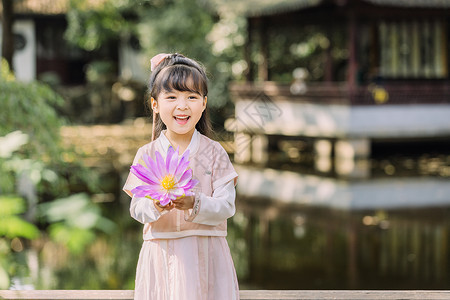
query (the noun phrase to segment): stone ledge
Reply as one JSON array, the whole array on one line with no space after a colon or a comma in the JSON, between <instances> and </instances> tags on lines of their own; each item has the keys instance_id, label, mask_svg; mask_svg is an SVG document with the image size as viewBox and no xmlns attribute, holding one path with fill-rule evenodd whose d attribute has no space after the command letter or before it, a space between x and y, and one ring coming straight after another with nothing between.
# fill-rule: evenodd
<instances>
[{"instance_id":1,"label":"stone ledge","mask_svg":"<svg viewBox=\"0 0 450 300\"><path fill-rule=\"evenodd\" d=\"M319 300L323 299L350 300L360 299L363 300L377 300L381 299L394 300L406 299L419 300L431 300L450 299L450 291L428 290L410 290L406 291L396 290L373 290L369 291L361 290L240 290L240 300L282 300L286 299ZM22 291L0 290L0 299L11 300L15 299L30 300L55 300L66 299L89 300L101 300L112 299L129 300L133 299L133 290L26 290Z\"/></svg>"}]
</instances>

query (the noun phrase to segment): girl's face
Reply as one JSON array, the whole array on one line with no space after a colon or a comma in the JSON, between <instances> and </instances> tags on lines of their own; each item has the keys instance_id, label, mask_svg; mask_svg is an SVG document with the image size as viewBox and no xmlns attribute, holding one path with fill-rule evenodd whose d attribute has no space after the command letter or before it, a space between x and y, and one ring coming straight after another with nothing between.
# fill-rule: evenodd
<instances>
[{"instance_id":1,"label":"girl's face","mask_svg":"<svg viewBox=\"0 0 450 300\"><path fill-rule=\"evenodd\" d=\"M197 93L189 91L182 91L174 90L170 91L164 90L158 95L157 100L152 99L152 107L155 112L159 114L161 119L167 128L167 132L170 136L183 135L192 136L196 125L206 107L207 97L204 97Z\"/></svg>"}]
</instances>

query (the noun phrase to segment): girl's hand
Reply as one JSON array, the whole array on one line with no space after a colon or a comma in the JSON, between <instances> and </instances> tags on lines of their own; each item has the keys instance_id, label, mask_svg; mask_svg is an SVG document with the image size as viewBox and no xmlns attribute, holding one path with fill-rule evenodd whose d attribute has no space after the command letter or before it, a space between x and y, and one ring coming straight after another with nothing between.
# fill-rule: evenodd
<instances>
[{"instance_id":1,"label":"girl's hand","mask_svg":"<svg viewBox=\"0 0 450 300\"><path fill-rule=\"evenodd\" d=\"M187 210L193 208L195 200L194 196L185 196L187 197L183 197L173 200L174 208L181 210Z\"/></svg>"},{"instance_id":2,"label":"girl's hand","mask_svg":"<svg viewBox=\"0 0 450 300\"><path fill-rule=\"evenodd\" d=\"M157 202L156 200L155 205L159 212L162 212L163 210L167 210L169 211L174 208L174 206L173 202L169 202L166 206L162 206L158 200Z\"/></svg>"}]
</instances>

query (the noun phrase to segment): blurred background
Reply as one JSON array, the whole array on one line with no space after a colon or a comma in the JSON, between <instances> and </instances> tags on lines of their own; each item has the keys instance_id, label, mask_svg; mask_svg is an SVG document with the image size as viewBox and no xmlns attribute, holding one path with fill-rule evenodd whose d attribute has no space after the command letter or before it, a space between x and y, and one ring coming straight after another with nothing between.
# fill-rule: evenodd
<instances>
[{"instance_id":1,"label":"blurred background","mask_svg":"<svg viewBox=\"0 0 450 300\"><path fill-rule=\"evenodd\" d=\"M207 67L210 79L209 108L216 135L229 154L239 174L236 215L228 221L228 239L242 289L450 289L450 0L230 0L1 0L0 137L0 289L133 289L136 263L142 241L141 225L128 216L129 197L121 191L137 149L151 139L151 121L145 104L151 57L160 52L177 52L200 61Z\"/></svg>"}]
</instances>

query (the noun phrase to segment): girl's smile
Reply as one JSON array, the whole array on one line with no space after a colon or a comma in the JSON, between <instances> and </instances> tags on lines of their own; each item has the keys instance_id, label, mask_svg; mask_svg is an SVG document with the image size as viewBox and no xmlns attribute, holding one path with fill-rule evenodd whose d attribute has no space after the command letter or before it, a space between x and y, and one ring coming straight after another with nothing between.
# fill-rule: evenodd
<instances>
[{"instance_id":1,"label":"girl's smile","mask_svg":"<svg viewBox=\"0 0 450 300\"><path fill-rule=\"evenodd\" d=\"M177 115L173 117L175 118L175 119L179 125L185 125L188 121L190 118L190 116L186 115Z\"/></svg>"},{"instance_id":2,"label":"girl's smile","mask_svg":"<svg viewBox=\"0 0 450 300\"><path fill-rule=\"evenodd\" d=\"M206 107L207 97L191 91L168 90L164 90L158 95L157 99L152 99L152 106L155 112L159 114L162 121L166 126L167 130L166 134L173 139L174 143L178 139L190 139L201 116Z\"/></svg>"}]
</instances>

